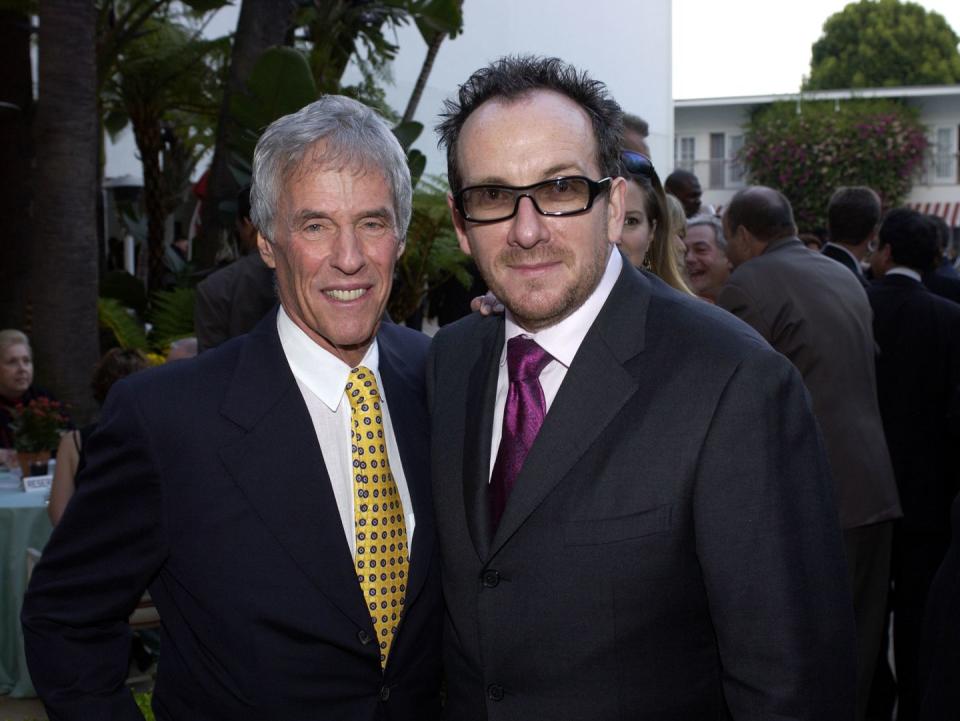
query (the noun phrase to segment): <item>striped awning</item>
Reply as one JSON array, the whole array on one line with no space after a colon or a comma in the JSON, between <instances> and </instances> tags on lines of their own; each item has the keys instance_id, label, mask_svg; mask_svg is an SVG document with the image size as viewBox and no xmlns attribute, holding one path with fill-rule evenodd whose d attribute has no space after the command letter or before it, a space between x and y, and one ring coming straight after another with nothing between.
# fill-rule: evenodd
<instances>
[{"instance_id":1,"label":"striped awning","mask_svg":"<svg viewBox=\"0 0 960 721\"><path fill-rule=\"evenodd\" d=\"M960 227L960 202L945 201L939 202L921 202L906 203L909 208L919 211L924 214L936 215L944 219L950 227Z\"/></svg>"}]
</instances>

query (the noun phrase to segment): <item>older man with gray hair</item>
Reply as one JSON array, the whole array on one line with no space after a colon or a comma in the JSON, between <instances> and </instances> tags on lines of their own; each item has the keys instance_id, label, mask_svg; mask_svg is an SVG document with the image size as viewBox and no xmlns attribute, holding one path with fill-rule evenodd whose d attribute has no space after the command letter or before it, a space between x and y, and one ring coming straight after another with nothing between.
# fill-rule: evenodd
<instances>
[{"instance_id":1,"label":"older man with gray hair","mask_svg":"<svg viewBox=\"0 0 960 721\"><path fill-rule=\"evenodd\" d=\"M96 433L89 440L77 491L33 576L22 613L30 674L53 719L141 719L125 684L129 646L128 616L147 587L162 618L162 656L152 702L157 720L432 719L439 713L439 641L442 613L430 495L423 371L428 340L419 333L381 322L411 213L411 185L404 152L384 121L370 109L346 97L328 96L270 125L255 151L252 205L261 256L276 272L280 308L251 331L199 356L131 377L114 386Z\"/></svg>"},{"instance_id":2,"label":"older man with gray hair","mask_svg":"<svg viewBox=\"0 0 960 721\"><path fill-rule=\"evenodd\" d=\"M703 213L688 219L686 235L683 239L685 247L684 261L691 287L699 297L712 303L716 302L721 289L729 277L732 267L727 257L727 245L721 221L715 215Z\"/></svg>"}]
</instances>

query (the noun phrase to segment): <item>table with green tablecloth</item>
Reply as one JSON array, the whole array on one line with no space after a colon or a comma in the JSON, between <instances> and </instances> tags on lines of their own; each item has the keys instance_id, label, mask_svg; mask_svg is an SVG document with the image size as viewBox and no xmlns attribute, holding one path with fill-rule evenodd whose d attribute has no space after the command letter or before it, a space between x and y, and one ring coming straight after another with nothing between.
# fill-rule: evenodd
<instances>
[{"instance_id":1,"label":"table with green tablecloth","mask_svg":"<svg viewBox=\"0 0 960 721\"><path fill-rule=\"evenodd\" d=\"M24 657L23 640L19 617L26 585L27 562L26 553L28 548L43 549L53 530L47 514L45 493L26 493L16 490L0 490L0 693L19 698L35 695Z\"/></svg>"}]
</instances>

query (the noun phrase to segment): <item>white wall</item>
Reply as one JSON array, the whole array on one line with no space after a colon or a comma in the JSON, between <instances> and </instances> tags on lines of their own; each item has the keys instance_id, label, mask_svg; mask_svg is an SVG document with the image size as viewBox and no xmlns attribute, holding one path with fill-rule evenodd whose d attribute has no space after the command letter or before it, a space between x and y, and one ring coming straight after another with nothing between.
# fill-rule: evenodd
<instances>
[{"instance_id":1,"label":"white wall","mask_svg":"<svg viewBox=\"0 0 960 721\"><path fill-rule=\"evenodd\" d=\"M415 117L426 128L415 146L428 156L428 173L446 175L446 160L438 148L434 130L444 98L450 98L473 71L506 54L530 53L557 56L604 82L623 109L647 119L651 129L650 146L656 168L666 168L672 163L673 125L671 61L671 0L606 0L587 4L580 0L556 0L550 3L521 2L517 0L464 0L464 32L453 40L446 40L441 47ZM402 114L428 49L414 26L403 28L398 37L401 51L393 66L394 86L387 91L387 101Z\"/></svg>"}]
</instances>

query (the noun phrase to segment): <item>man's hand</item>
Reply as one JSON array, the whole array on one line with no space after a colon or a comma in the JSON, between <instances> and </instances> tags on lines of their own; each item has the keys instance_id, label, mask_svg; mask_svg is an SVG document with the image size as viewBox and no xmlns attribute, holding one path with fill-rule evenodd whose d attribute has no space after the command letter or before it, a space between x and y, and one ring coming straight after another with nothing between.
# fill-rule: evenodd
<instances>
[{"instance_id":1,"label":"man's hand","mask_svg":"<svg viewBox=\"0 0 960 721\"><path fill-rule=\"evenodd\" d=\"M479 312L484 316L488 316L492 314L504 314L505 308L496 296L492 292L488 291L485 295L476 297L471 302L470 307L473 312Z\"/></svg>"}]
</instances>

